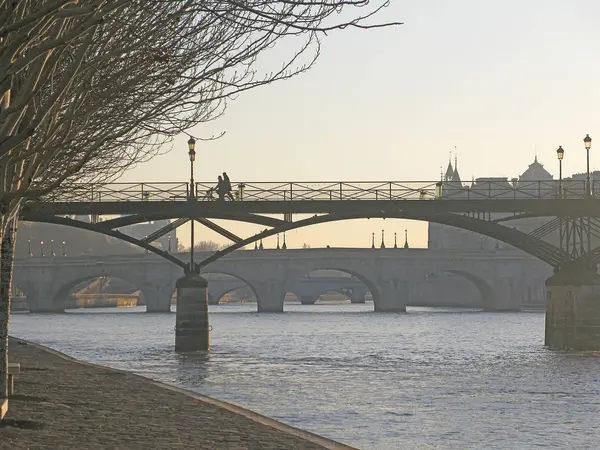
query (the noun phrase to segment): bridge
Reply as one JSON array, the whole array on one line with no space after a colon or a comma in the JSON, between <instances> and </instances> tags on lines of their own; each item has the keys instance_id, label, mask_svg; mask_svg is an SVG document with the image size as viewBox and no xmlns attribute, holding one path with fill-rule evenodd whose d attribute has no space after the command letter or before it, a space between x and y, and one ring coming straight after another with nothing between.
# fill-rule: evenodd
<instances>
[{"instance_id":1,"label":"bridge","mask_svg":"<svg viewBox=\"0 0 600 450\"><path fill-rule=\"evenodd\" d=\"M288 292L309 303L323 293L344 288L353 288L357 303L370 291L376 312L404 312L410 300L411 291L417 281L426 279L433 274L449 273L462 277L472 283L480 294L482 306L488 310L520 310L522 304L531 294L531 286L535 284L537 297L544 297L544 280L552 273L549 267L530 257L509 252L498 252L492 260L489 253L473 252L459 256L454 252L419 249L339 249L272 250L242 251L235 252L202 269L202 274L222 274L234 277L237 281L219 279L209 280L213 297L219 298L229 291L245 286L249 287L256 298L258 312L281 312L284 308L284 298ZM32 312L63 312L67 295L78 283L98 277L117 277L139 288L145 300L148 312L170 312L171 298L181 271L176 266L150 253L99 258L76 257L32 258L17 260L14 273L14 286L24 291ZM344 281L306 277L319 270L338 270L353 276Z\"/></svg>"},{"instance_id":2,"label":"bridge","mask_svg":"<svg viewBox=\"0 0 600 450\"><path fill-rule=\"evenodd\" d=\"M453 182L326 182L238 183L234 201L215 201L211 183L149 183L73 184L44 198L28 201L22 211L22 220L60 224L98 232L139 246L168 260L188 274L199 273L215 263L223 264L222 258L264 238L314 224L361 218L398 218L425 221L452 226L484 235L518 248L552 267L555 275L547 279L548 295L546 342L556 347L600 348L600 278L596 272L600 260L600 185L589 177L585 180L509 181L501 178L483 178L475 180L471 186ZM158 238L189 221L199 223L233 241L228 247L191 263L151 244ZM373 258L365 267L346 267L349 272L361 279L371 292L378 311L402 311L405 301L410 270L384 272L390 268ZM261 311L278 311L288 275L282 267L272 267L278 275L269 279L258 277L251 283ZM119 231L120 227L159 219L174 219L170 224L142 239L135 238ZM263 225L265 230L252 236L240 237L216 224L212 219L226 219ZM507 281L491 290L477 281L478 288L488 303L494 304L495 299L512 297L514 288ZM528 232L518 230L515 224L522 220L547 217L548 223ZM87 214L93 218L91 223L75 220L69 216ZM324 256L330 268L340 264ZM313 216L295 221L293 216L299 214ZM477 271L474 281L486 278ZM247 274L242 271L237 274L245 277L258 274ZM295 265L291 262L284 267L291 270ZM556 243L548 238L557 235Z\"/></svg>"}]
</instances>

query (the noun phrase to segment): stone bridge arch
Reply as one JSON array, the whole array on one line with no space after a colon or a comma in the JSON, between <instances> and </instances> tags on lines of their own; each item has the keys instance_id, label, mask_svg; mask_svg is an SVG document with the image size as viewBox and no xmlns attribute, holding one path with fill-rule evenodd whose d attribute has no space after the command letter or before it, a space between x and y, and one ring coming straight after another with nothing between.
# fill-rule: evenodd
<instances>
[{"instance_id":1,"label":"stone bridge arch","mask_svg":"<svg viewBox=\"0 0 600 450\"><path fill-rule=\"evenodd\" d=\"M241 288L250 288L258 303L258 297L255 285L252 280L248 278L238 271L232 270L226 266L216 267L213 265L201 271L201 275L204 277L211 275L225 275L232 278L225 283L217 284L222 280L218 280L216 284L215 281L208 280L208 284L209 294L212 299L212 302L209 297L210 304L218 304L219 302L226 294Z\"/></svg>"},{"instance_id":2,"label":"stone bridge arch","mask_svg":"<svg viewBox=\"0 0 600 450\"><path fill-rule=\"evenodd\" d=\"M119 279L130 284L140 290L148 312L170 312L171 296L175 289L176 277L173 272L178 272L174 267L166 263L157 264L153 261L131 263L131 260L122 260L116 259L109 262L99 262L90 264L89 260L72 260L67 263L55 264L53 260L37 261L27 266L15 264L14 278L16 284L22 286L26 292L31 312L64 312L66 295L78 284L88 280L103 277Z\"/></svg>"},{"instance_id":3,"label":"stone bridge arch","mask_svg":"<svg viewBox=\"0 0 600 450\"><path fill-rule=\"evenodd\" d=\"M440 272L456 275L471 283L477 290L480 296L481 304L484 310L495 310L498 304L498 300L492 286L484 279L466 270L450 269L445 269Z\"/></svg>"},{"instance_id":4,"label":"stone bridge arch","mask_svg":"<svg viewBox=\"0 0 600 450\"><path fill-rule=\"evenodd\" d=\"M57 285L57 289L53 292L51 301L52 309L57 312L63 312L66 306L68 296L73 290L75 288L83 283L88 282L101 278L115 279L123 281L138 290L143 294L142 289L131 281L126 279L121 276L103 275L88 275L70 280L61 285Z\"/></svg>"},{"instance_id":5,"label":"stone bridge arch","mask_svg":"<svg viewBox=\"0 0 600 450\"><path fill-rule=\"evenodd\" d=\"M375 312L405 312L408 293L408 284L405 280L382 273L380 263L372 264L369 260L366 265L360 262L346 261L340 258L309 259L300 257L265 261L258 252L252 260L219 260L207 267L207 271L223 273L231 275L245 281L251 288L257 299L259 312L282 312L284 308L284 300L287 293L295 291L292 286L296 280L304 278L306 274L320 270L335 270L346 273L361 281L373 298Z\"/></svg>"}]
</instances>

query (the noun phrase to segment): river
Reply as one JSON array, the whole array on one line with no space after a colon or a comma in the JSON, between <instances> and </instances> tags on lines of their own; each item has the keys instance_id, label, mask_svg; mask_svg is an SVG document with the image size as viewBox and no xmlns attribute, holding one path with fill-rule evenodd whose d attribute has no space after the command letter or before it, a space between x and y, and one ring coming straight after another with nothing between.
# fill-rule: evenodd
<instances>
[{"instance_id":1,"label":"river","mask_svg":"<svg viewBox=\"0 0 600 450\"><path fill-rule=\"evenodd\" d=\"M364 449L466 449L598 448L600 441L600 357L554 352L543 347L544 315L540 313L488 313L466 310L409 308L407 314L374 314L372 304L285 305L286 314L256 314L256 304L211 306L211 352L207 355L178 355L173 351L175 314L146 314L143 308L75 310L59 315L12 314L10 334L55 348L76 358L126 370L236 404L295 426Z\"/></svg>"}]
</instances>

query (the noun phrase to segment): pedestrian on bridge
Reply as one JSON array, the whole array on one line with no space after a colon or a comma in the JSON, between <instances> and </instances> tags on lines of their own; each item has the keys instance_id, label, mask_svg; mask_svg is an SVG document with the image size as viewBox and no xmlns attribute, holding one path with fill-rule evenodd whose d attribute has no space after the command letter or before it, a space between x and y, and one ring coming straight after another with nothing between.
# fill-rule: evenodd
<instances>
[{"instance_id":1,"label":"pedestrian on bridge","mask_svg":"<svg viewBox=\"0 0 600 450\"><path fill-rule=\"evenodd\" d=\"M214 189L217 193L218 197L218 201L223 201L225 200L226 190L226 185L224 180L223 180L222 176L218 175L218 181L217 185Z\"/></svg>"},{"instance_id":2,"label":"pedestrian on bridge","mask_svg":"<svg viewBox=\"0 0 600 450\"><path fill-rule=\"evenodd\" d=\"M231 201L235 201L231 191L232 189L230 180L226 172L223 172L223 180L225 192L224 196L225 194Z\"/></svg>"}]
</instances>

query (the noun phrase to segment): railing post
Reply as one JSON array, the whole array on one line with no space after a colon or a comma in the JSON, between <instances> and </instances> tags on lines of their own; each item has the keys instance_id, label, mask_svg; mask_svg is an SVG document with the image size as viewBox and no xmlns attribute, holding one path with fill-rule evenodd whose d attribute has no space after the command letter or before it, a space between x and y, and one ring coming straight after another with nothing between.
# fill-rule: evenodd
<instances>
[{"instance_id":1,"label":"railing post","mask_svg":"<svg viewBox=\"0 0 600 450\"><path fill-rule=\"evenodd\" d=\"M389 186L389 199L392 200L392 184L390 181Z\"/></svg>"},{"instance_id":2,"label":"railing post","mask_svg":"<svg viewBox=\"0 0 600 450\"><path fill-rule=\"evenodd\" d=\"M378 200L378 190L375 190L375 200Z\"/></svg>"},{"instance_id":3,"label":"railing post","mask_svg":"<svg viewBox=\"0 0 600 450\"><path fill-rule=\"evenodd\" d=\"M144 198L144 183L141 183L141 199L143 202Z\"/></svg>"},{"instance_id":4,"label":"railing post","mask_svg":"<svg viewBox=\"0 0 600 450\"><path fill-rule=\"evenodd\" d=\"M292 201L293 197L293 183L290 183L290 195L289 200Z\"/></svg>"},{"instance_id":5,"label":"railing post","mask_svg":"<svg viewBox=\"0 0 600 450\"><path fill-rule=\"evenodd\" d=\"M339 187L339 196L340 200L343 200L343 184L344 183L340 182Z\"/></svg>"},{"instance_id":6,"label":"railing post","mask_svg":"<svg viewBox=\"0 0 600 450\"><path fill-rule=\"evenodd\" d=\"M541 199L541 181L538 181L538 199Z\"/></svg>"},{"instance_id":7,"label":"railing post","mask_svg":"<svg viewBox=\"0 0 600 450\"><path fill-rule=\"evenodd\" d=\"M91 202L95 201L94 200L94 186L92 183L91 190Z\"/></svg>"},{"instance_id":8,"label":"railing post","mask_svg":"<svg viewBox=\"0 0 600 450\"><path fill-rule=\"evenodd\" d=\"M492 198L491 191L491 186L492 182L490 181L488 181L488 198L490 199Z\"/></svg>"}]
</instances>

